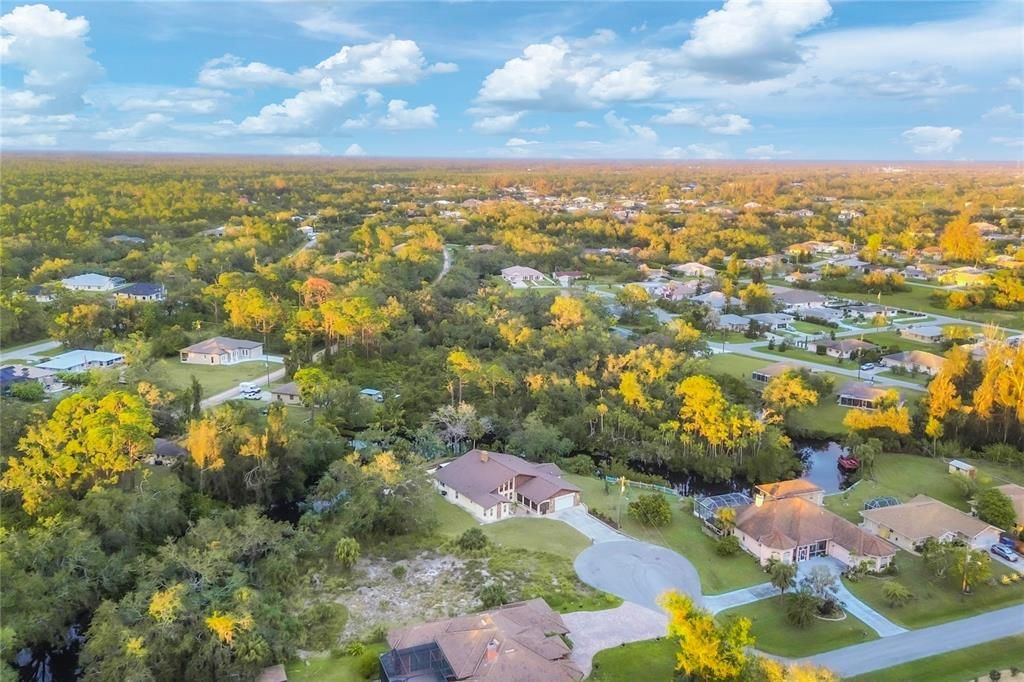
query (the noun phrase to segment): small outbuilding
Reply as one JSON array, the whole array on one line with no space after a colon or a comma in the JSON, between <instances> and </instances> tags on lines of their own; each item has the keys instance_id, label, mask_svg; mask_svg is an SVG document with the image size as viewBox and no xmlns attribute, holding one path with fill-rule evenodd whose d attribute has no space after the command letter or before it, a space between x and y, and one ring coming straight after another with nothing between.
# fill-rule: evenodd
<instances>
[{"instance_id":1,"label":"small outbuilding","mask_svg":"<svg viewBox=\"0 0 1024 682\"><path fill-rule=\"evenodd\" d=\"M963 476L972 479L976 478L977 472L976 467L967 463L957 459L952 459L948 465L948 472L951 474Z\"/></svg>"}]
</instances>

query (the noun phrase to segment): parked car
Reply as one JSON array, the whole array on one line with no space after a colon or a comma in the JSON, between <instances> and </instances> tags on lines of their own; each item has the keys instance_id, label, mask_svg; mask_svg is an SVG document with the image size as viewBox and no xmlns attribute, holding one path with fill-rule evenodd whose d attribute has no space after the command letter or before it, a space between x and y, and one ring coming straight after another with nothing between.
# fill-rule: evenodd
<instances>
[{"instance_id":1,"label":"parked car","mask_svg":"<svg viewBox=\"0 0 1024 682\"><path fill-rule=\"evenodd\" d=\"M990 551L995 554L1011 562L1017 562L1018 558L1017 553L1005 545L1001 544L996 544L991 547Z\"/></svg>"},{"instance_id":2,"label":"parked car","mask_svg":"<svg viewBox=\"0 0 1024 682\"><path fill-rule=\"evenodd\" d=\"M865 363L860 366L861 371L866 371L875 369L875 365L876 364L868 362L870 363Z\"/></svg>"}]
</instances>

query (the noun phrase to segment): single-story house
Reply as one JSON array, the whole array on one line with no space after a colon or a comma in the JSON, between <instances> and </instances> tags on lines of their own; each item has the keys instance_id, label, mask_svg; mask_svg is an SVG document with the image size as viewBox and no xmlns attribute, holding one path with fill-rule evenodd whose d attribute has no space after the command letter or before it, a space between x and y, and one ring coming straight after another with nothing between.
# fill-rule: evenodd
<instances>
[{"instance_id":1,"label":"single-story house","mask_svg":"<svg viewBox=\"0 0 1024 682\"><path fill-rule=\"evenodd\" d=\"M564 286L569 286L576 280L584 278L587 276L585 272L576 270L571 271L557 271L553 273L554 279Z\"/></svg>"},{"instance_id":2,"label":"single-story house","mask_svg":"<svg viewBox=\"0 0 1024 682\"><path fill-rule=\"evenodd\" d=\"M94 273L86 273L62 279L61 284L66 288L74 291L101 292L112 291L125 284L125 279L118 277L110 277Z\"/></svg>"},{"instance_id":3,"label":"single-story house","mask_svg":"<svg viewBox=\"0 0 1024 682\"><path fill-rule=\"evenodd\" d=\"M166 297L166 289L162 284L156 283L133 283L116 291L114 294L115 298L129 300L139 302L146 302L163 301Z\"/></svg>"},{"instance_id":4,"label":"single-story house","mask_svg":"<svg viewBox=\"0 0 1024 682\"><path fill-rule=\"evenodd\" d=\"M5 391L13 384L29 381L34 381L42 385L47 390L60 383L54 371L33 366L16 364L0 367L0 391Z\"/></svg>"},{"instance_id":5,"label":"single-story house","mask_svg":"<svg viewBox=\"0 0 1024 682\"><path fill-rule=\"evenodd\" d=\"M829 263L830 266L840 268L845 268L851 270L858 270L863 272L871 264L856 257L846 257L831 260Z\"/></svg>"},{"instance_id":6,"label":"single-story house","mask_svg":"<svg viewBox=\"0 0 1024 682\"><path fill-rule=\"evenodd\" d=\"M113 243L142 244L147 240L141 237L122 234L118 234L106 238L106 241Z\"/></svg>"},{"instance_id":7,"label":"single-story house","mask_svg":"<svg viewBox=\"0 0 1024 682\"><path fill-rule=\"evenodd\" d=\"M783 313L756 313L754 314L748 314L747 317L755 321L761 326L772 330L785 328L791 325L795 318L791 315Z\"/></svg>"},{"instance_id":8,"label":"single-story house","mask_svg":"<svg viewBox=\"0 0 1024 682\"><path fill-rule=\"evenodd\" d=\"M56 298L53 284L48 284L46 285L32 285L25 291L29 296L33 297L35 301L42 303L47 303L51 302Z\"/></svg>"},{"instance_id":9,"label":"single-story house","mask_svg":"<svg viewBox=\"0 0 1024 682\"><path fill-rule=\"evenodd\" d=\"M744 304L739 298L733 297L726 298L725 294L718 291L712 291L698 296L694 296L691 300L695 302L715 310L721 310L727 306L735 308L742 308Z\"/></svg>"},{"instance_id":10,"label":"single-story house","mask_svg":"<svg viewBox=\"0 0 1024 682\"><path fill-rule=\"evenodd\" d=\"M796 371L800 368L793 363L783 362L775 362L752 372L751 377L753 380L761 383L767 383L775 377L791 371Z\"/></svg>"},{"instance_id":11,"label":"single-story house","mask_svg":"<svg viewBox=\"0 0 1024 682\"><path fill-rule=\"evenodd\" d=\"M775 302L789 311L823 306L827 299L826 297L818 293L812 291L773 286L768 288Z\"/></svg>"},{"instance_id":12,"label":"single-story house","mask_svg":"<svg viewBox=\"0 0 1024 682\"><path fill-rule=\"evenodd\" d=\"M744 262L747 267L752 269L757 268L764 270L770 270L780 267L783 261L783 257L777 253L772 255L760 256L747 259Z\"/></svg>"},{"instance_id":13,"label":"single-story house","mask_svg":"<svg viewBox=\"0 0 1024 682\"><path fill-rule=\"evenodd\" d=\"M784 277L784 281L791 283L811 283L820 281L822 278L820 273L814 272L806 273L798 271L794 271Z\"/></svg>"},{"instance_id":14,"label":"single-story house","mask_svg":"<svg viewBox=\"0 0 1024 682\"><path fill-rule=\"evenodd\" d=\"M803 308L797 311L798 316L804 319L813 318L830 322L837 322L843 318L842 311L835 308L831 308L818 306L811 306L813 307Z\"/></svg>"},{"instance_id":15,"label":"single-story house","mask_svg":"<svg viewBox=\"0 0 1024 682\"><path fill-rule=\"evenodd\" d=\"M191 364L222 365L230 365L245 361L263 359L263 346L262 342L237 339L226 337L217 336L186 347L179 351L181 362Z\"/></svg>"},{"instance_id":16,"label":"single-story house","mask_svg":"<svg viewBox=\"0 0 1024 682\"><path fill-rule=\"evenodd\" d=\"M1016 528L1018 531L1024 527L1024 487L1013 483L1001 485L995 487L1009 498L1016 514Z\"/></svg>"},{"instance_id":17,"label":"single-story house","mask_svg":"<svg viewBox=\"0 0 1024 682\"><path fill-rule=\"evenodd\" d=\"M80 372L95 369L100 369L119 365L124 362L123 354L92 350L73 350L53 357L35 366L39 369L51 370L55 372Z\"/></svg>"},{"instance_id":18,"label":"single-story house","mask_svg":"<svg viewBox=\"0 0 1024 682\"><path fill-rule=\"evenodd\" d=\"M544 275L539 271L530 267L518 266L513 266L502 269L501 274L502 278L512 284L522 284L528 282L539 282L545 279Z\"/></svg>"},{"instance_id":19,"label":"single-story house","mask_svg":"<svg viewBox=\"0 0 1024 682\"><path fill-rule=\"evenodd\" d=\"M924 281L930 280L932 276L929 272L917 266L909 265L903 269L902 274L906 279L910 279Z\"/></svg>"},{"instance_id":20,"label":"single-story house","mask_svg":"<svg viewBox=\"0 0 1024 682\"><path fill-rule=\"evenodd\" d=\"M189 457L189 453L182 445L175 441L162 438L153 438L153 445L154 451L152 457L149 458L149 463L156 465L169 465L183 461Z\"/></svg>"},{"instance_id":21,"label":"single-story house","mask_svg":"<svg viewBox=\"0 0 1024 682\"><path fill-rule=\"evenodd\" d=\"M751 319L750 317L743 316L730 313L724 313L719 315L714 325L716 329L739 332L743 332L748 329Z\"/></svg>"},{"instance_id":22,"label":"single-story house","mask_svg":"<svg viewBox=\"0 0 1024 682\"><path fill-rule=\"evenodd\" d=\"M466 682L575 682L583 678L583 673L571 659L571 650L563 637L570 633L561 616L539 598L510 604L484 612L393 630L386 635L390 650L380 656L380 682L428 682L444 680Z\"/></svg>"},{"instance_id":23,"label":"single-story house","mask_svg":"<svg viewBox=\"0 0 1024 682\"><path fill-rule=\"evenodd\" d=\"M359 391L359 396L379 403L384 402L385 397L383 392L379 390L371 388L364 388Z\"/></svg>"},{"instance_id":24,"label":"single-story house","mask_svg":"<svg viewBox=\"0 0 1024 682\"><path fill-rule=\"evenodd\" d=\"M755 556L762 566L773 560L788 563L796 563L818 557L831 556L850 568L866 561L873 571L882 570L890 564L896 552L896 548L803 496L796 495L775 499L757 496L753 504L737 509L734 533L743 548Z\"/></svg>"},{"instance_id":25,"label":"single-story house","mask_svg":"<svg viewBox=\"0 0 1024 682\"><path fill-rule=\"evenodd\" d=\"M939 282L943 284L952 284L969 287L978 286L986 286L991 280L991 274L989 271L974 267L968 266L948 270L939 277Z\"/></svg>"},{"instance_id":26,"label":"single-story house","mask_svg":"<svg viewBox=\"0 0 1024 682\"><path fill-rule=\"evenodd\" d=\"M256 682L289 682L284 664L277 664L263 669L258 677L257 676Z\"/></svg>"},{"instance_id":27,"label":"single-story house","mask_svg":"<svg viewBox=\"0 0 1024 682\"><path fill-rule=\"evenodd\" d=\"M878 409L879 403L888 396L891 389L880 388L863 382L853 381L846 383L837 390L837 401L840 406L864 409ZM901 395L897 401L900 406L904 403Z\"/></svg>"},{"instance_id":28,"label":"single-story house","mask_svg":"<svg viewBox=\"0 0 1024 682\"><path fill-rule=\"evenodd\" d=\"M1000 530L970 515L925 495L917 495L906 503L861 511L864 529L911 552L929 537L945 542L956 540L964 542L974 549L986 549L999 541Z\"/></svg>"},{"instance_id":29,"label":"single-story house","mask_svg":"<svg viewBox=\"0 0 1024 682\"><path fill-rule=\"evenodd\" d=\"M434 475L438 488L446 494L447 500L465 509L484 522L496 521L514 514L517 505L533 513L544 514L580 505L580 488L562 478L562 471L554 463L535 464L509 454L474 449L452 462L439 468Z\"/></svg>"},{"instance_id":30,"label":"single-story house","mask_svg":"<svg viewBox=\"0 0 1024 682\"><path fill-rule=\"evenodd\" d=\"M709 266L695 262L691 262L683 264L676 264L669 267L672 271L689 277L710 278L717 276L717 271Z\"/></svg>"},{"instance_id":31,"label":"single-story house","mask_svg":"<svg viewBox=\"0 0 1024 682\"><path fill-rule=\"evenodd\" d=\"M863 352L873 350L879 347L872 343L857 339L844 338L846 339L826 340L816 342L817 347L825 347L825 354L830 357L845 359L851 358Z\"/></svg>"},{"instance_id":32,"label":"single-story house","mask_svg":"<svg viewBox=\"0 0 1024 682\"><path fill-rule=\"evenodd\" d=\"M695 280L684 282L668 282L658 288L657 292L660 297L670 300L675 301L685 300L697 295L701 288L701 284Z\"/></svg>"},{"instance_id":33,"label":"single-story house","mask_svg":"<svg viewBox=\"0 0 1024 682\"><path fill-rule=\"evenodd\" d=\"M941 327L934 325L915 325L901 328L898 333L904 338L923 343L938 343L942 341L945 335Z\"/></svg>"},{"instance_id":34,"label":"single-story house","mask_svg":"<svg viewBox=\"0 0 1024 682\"><path fill-rule=\"evenodd\" d=\"M299 390L295 382L289 382L270 389L271 399L275 401L290 405L301 404L301 398Z\"/></svg>"},{"instance_id":35,"label":"single-story house","mask_svg":"<svg viewBox=\"0 0 1024 682\"><path fill-rule=\"evenodd\" d=\"M946 362L946 358L926 351L916 350L911 350L884 356L880 362L884 367L900 367L911 372L922 372L934 376L939 372Z\"/></svg>"},{"instance_id":36,"label":"single-story house","mask_svg":"<svg viewBox=\"0 0 1024 682\"><path fill-rule=\"evenodd\" d=\"M867 319L871 319L878 315L881 315L887 318L895 317L897 314L897 309L875 303L866 303L847 306L846 310L848 314L853 316Z\"/></svg>"}]
</instances>

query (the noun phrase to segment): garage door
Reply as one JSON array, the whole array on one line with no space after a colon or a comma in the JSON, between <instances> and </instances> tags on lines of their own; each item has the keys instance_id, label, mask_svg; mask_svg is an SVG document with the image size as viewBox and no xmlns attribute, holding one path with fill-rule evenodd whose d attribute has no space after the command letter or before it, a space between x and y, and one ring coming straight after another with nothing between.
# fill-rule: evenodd
<instances>
[{"instance_id":1,"label":"garage door","mask_svg":"<svg viewBox=\"0 0 1024 682\"><path fill-rule=\"evenodd\" d=\"M574 494L569 494L554 498L554 510L556 511L572 507L574 503Z\"/></svg>"}]
</instances>

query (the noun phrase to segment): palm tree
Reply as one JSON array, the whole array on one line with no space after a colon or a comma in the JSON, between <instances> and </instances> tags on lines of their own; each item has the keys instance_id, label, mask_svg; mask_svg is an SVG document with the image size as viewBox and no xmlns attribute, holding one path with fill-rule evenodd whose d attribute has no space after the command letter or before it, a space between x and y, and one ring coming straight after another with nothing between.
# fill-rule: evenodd
<instances>
[{"instance_id":1,"label":"palm tree","mask_svg":"<svg viewBox=\"0 0 1024 682\"><path fill-rule=\"evenodd\" d=\"M770 581L772 585L780 590L780 600L786 590L794 586L797 573L797 566L794 564L780 561L776 561L769 566Z\"/></svg>"}]
</instances>

